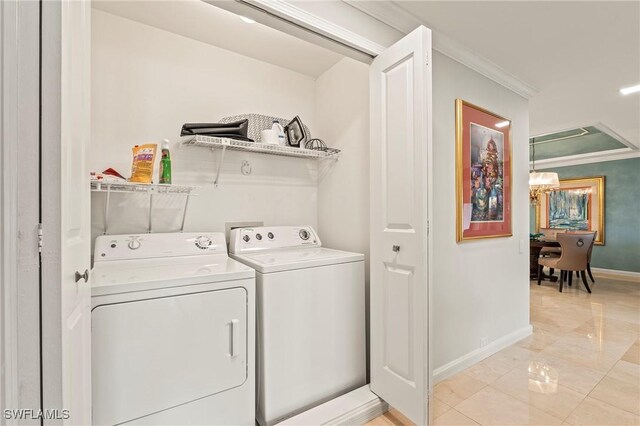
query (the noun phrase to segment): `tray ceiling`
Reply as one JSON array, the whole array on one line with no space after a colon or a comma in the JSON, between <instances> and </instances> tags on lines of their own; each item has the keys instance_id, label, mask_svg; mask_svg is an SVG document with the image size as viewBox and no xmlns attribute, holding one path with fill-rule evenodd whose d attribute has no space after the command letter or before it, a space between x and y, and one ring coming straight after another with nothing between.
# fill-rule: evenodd
<instances>
[{"instance_id":1,"label":"tray ceiling","mask_svg":"<svg viewBox=\"0 0 640 426\"><path fill-rule=\"evenodd\" d=\"M605 132L594 126L587 126L556 133L538 136L529 140L531 147L535 142L535 157L536 161L541 160L564 157L583 154L596 153L628 148L628 145L619 140L615 137ZM530 160L533 160L533 149L530 149Z\"/></svg>"}]
</instances>

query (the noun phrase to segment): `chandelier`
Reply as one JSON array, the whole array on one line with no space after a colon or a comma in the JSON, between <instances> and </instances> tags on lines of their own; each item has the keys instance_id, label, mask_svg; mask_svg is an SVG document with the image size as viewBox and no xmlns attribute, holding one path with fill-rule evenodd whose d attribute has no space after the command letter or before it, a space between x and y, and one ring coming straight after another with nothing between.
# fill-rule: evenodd
<instances>
[{"instance_id":1,"label":"chandelier","mask_svg":"<svg viewBox=\"0 0 640 426\"><path fill-rule=\"evenodd\" d=\"M532 169L529 175L529 186L530 204L535 205L539 204L540 196L543 194L559 188L560 186L558 174L554 172L536 172L535 167L535 138L532 139L533 159Z\"/></svg>"}]
</instances>

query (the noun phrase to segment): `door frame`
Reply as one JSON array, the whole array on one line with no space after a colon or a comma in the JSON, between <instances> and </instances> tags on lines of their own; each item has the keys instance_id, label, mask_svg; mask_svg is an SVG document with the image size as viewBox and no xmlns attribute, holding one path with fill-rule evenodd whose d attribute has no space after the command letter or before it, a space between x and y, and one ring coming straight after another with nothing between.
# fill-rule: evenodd
<instances>
[{"instance_id":1,"label":"door frame","mask_svg":"<svg viewBox=\"0 0 640 426\"><path fill-rule=\"evenodd\" d=\"M3 237L0 247L0 308L0 362L3 367L0 376L0 406L3 410L21 408L37 410L41 409L40 278L38 243L38 231L40 204L39 163L40 128L38 124L40 120L39 106L40 94L40 56L39 3L9 1L0 3L0 15L2 32L1 81L2 104L0 125L2 134L2 143L0 147L0 233ZM5 419L4 411L0 419L0 424L17 423L17 419ZM29 424L37 422L25 414L21 423ZM19 335L33 336L33 339L18 339Z\"/></svg>"},{"instance_id":2,"label":"door frame","mask_svg":"<svg viewBox=\"0 0 640 426\"><path fill-rule=\"evenodd\" d=\"M42 46L42 61L41 80L43 96L41 101L42 121L42 159L41 172L42 204L48 207L43 210L41 219L44 237L41 268L43 277L42 282L42 362L43 366L42 383L43 408L60 410L69 408L63 406L62 371L62 320L60 307L62 279L61 268L61 146L61 84L62 2L42 1L41 16Z\"/></svg>"},{"instance_id":3,"label":"door frame","mask_svg":"<svg viewBox=\"0 0 640 426\"><path fill-rule=\"evenodd\" d=\"M17 289L16 285L18 252L17 241L17 187L18 173L15 164L17 164L17 139L18 117L16 113L19 98L17 92L17 49L18 29L16 24L17 4L13 2L0 2L0 15L2 32L1 83L2 102L0 105L2 142L0 148L0 233L3 237L0 246L0 309L2 313L0 319L0 408L3 410L7 408L17 406L18 398L17 349ZM0 426L7 422L1 415Z\"/></svg>"}]
</instances>

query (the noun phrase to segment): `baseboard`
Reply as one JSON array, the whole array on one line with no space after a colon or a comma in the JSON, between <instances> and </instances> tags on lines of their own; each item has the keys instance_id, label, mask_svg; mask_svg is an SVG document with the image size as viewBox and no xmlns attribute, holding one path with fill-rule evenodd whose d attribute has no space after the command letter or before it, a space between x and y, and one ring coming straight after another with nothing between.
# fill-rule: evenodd
<instances>
[{"instance_id":1,"label":"baseboard","mask_svg":"<svg viewBox=\"0 0 640 426\"><path fill-rule=\"evenodd\" d=\"M640 283L640 272L625 271L592 267L591 270L594 276L599 276L599 277L615 279L624 281L628 281L636 283Z\"/></svg>"},{"instance_id":2,"label":"baseboard","mask_svg":"<svg viewBox=\"0 0 640 426\"><path fill-rule=\"evenodd\" d=\"M368 384L353 391L299 414L284 421L277 426L312 425L351 426L360 426L377 417L389 410L389 405L372 392Z\"/></svg>"},{"instance_id":3,"label":"baseboard","mask_svg":"<svg viewBox=\"0 0 640 426\"><path fill-rule=\"evenodd\" d=\"M458 373L509 346L527 337L532 334L532 326L529 325L500 338L483 347L479 348L440 367L434 370L433 375L433 380L434 384L439 382Z\"/></svg>"}]
</instances>

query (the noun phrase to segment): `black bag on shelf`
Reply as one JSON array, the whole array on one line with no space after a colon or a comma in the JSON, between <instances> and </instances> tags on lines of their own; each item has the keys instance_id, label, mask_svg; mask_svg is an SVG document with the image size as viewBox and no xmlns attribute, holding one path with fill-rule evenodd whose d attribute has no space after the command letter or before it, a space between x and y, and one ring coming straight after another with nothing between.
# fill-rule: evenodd
<instances>
[{"instance_id":1,"label":"black bag on shelf","mask_svg":"<svg viewBox=\"0 0 640 426\"><path fill-rule=\"evenodd\" d=\"M246 119L228 123L185 123L182 127L180 136L190 136L201 135L227 138L245 141L253 142L253 140L247 137L248 131L248 119Z\"/></svg>"}]
</instances>

